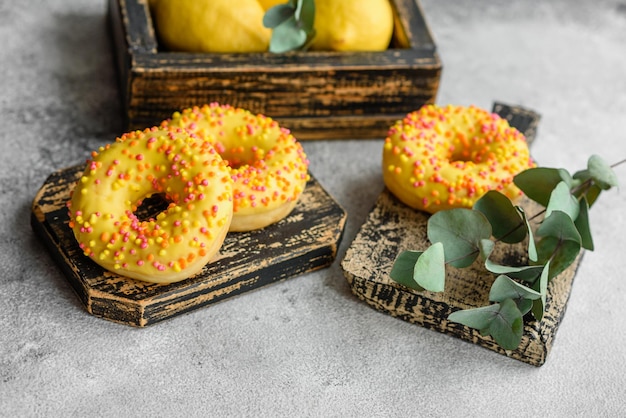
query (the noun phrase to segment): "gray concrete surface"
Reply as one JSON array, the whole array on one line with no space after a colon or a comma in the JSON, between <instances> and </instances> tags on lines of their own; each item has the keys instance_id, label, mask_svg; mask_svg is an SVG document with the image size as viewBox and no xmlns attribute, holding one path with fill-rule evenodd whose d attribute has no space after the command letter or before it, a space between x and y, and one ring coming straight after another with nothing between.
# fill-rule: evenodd
<instances>
[{"instance_id":1,"label":"gray concrete surface","mask_svg":"<svg viewBox=\"0 0 626 418\"><path fill-rule=\"evenodd\" d=\"M352 296L338 264L382 187L380 172L380 141L323 141L305 144L314 175L350 214L338 260L333 267L274 285L146 329L132 329L87 315L64 277L29 227L30 203L49 172L83 161L91 150L111 140L122 130L116 80L105 20L105 1L81 0L18 1L0 0L0 112L2 116L0 169L0 415L9 417L164 416L584 416L626 416L626 356L624 260L626 196L622 190L608 193L591 212L597 250L585 256L576 279L567 312L546 365L539 369L374 311ZM624 0L472 1L423 0L423 7L445 64L438 103L474 104L488 108L495 99L530 107L544 115L533 152L542 165L578 169L593 152L613 162L626 158L626 4ZM617 169L623 185L626 181L626 166ZM346 162L346 155L357 157L357 164Z\"/></svg>"}]
</instances>

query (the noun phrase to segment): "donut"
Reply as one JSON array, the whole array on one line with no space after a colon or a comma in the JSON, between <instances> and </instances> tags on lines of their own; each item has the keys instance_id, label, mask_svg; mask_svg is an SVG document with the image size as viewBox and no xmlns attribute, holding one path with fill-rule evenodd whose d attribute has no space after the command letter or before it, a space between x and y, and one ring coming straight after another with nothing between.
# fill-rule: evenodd
<instances>
[{"instance_id":1,"label":"donut","mask_svg":"<svg viewBox=\"0 0 626 418\"><path fill-rule=\"evenodd\" d=\"M123 276L154 283L171 283L190 277L199 272L219 250L227 233L232 216L232 184L227 166L211 144L196 137L181 129L150 128L125 134L93 153L68 202L69 224L84 254L106 269ZM142 217L139 213L146 198L161 199L163 211Z\"/></svg>"},{"instance_id":2,"label":"donut","mask_svg":"<svg viewBox=\"0 0 626 418\"><path fill-rule=\"evenodd\" d=\"M384 183L394 196L410 207L431 213L441 210L462 207L470 208L488 190L497 190L514 201L523 193L513 184L513 177L520 172L535 165L531 158L525 136L498 115L476 107L426 105L418 110L410 113L391 127L384 142L382 161Z\"/></svg>"},{"instance_id":3,"label":"donut","mask_svg":"<svg viewBox=\"0 0 626 418\"><path fill-rule=\"evenodd\" d=\"M171 126L184 128L213 144L223 158L228 164L233 182L233 218L229 231L248 231L263 228L286 217L294 208L309 179L308 168L309 163L301 145L291 133L269 117L262 115L255 115L247 110L217 103L188 108L182 111L173 113L172 117L162 122L161 127Z\"/></svg>"}]
</instances>

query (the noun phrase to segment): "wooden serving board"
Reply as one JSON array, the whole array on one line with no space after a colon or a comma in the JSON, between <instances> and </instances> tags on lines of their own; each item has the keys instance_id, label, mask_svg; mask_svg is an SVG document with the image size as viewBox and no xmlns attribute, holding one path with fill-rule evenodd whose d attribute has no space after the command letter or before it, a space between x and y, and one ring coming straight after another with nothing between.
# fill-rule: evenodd
<instances>
[{"instance_id":1,"label":"wooden serving board","mask_svg":"<svg viewBox=\"0 0 626 418\"><path fill-rule=\"evenodd\" d=\"M84 165L64 169L50 175L34 199L31 217L32 228L41 238L63 271L89 313L115 322L142 327L275 282L328 266L334 261L345 225L346 213L319 184L312 176L297 205L288 217L263 229L249 232L229 233L217 256L196 276L173 284L153 284L123 277L105 270L82 253L68 225L69 220L65 204L75 183L83 172Z\"/></svg>"},{"instance_id":2,"label":"wooden serving board","mask_svg":"<svg viewBox=\"0 0 626 418\"><path fill-rule=\"evenodd\" d=\"M495 275L486 272L479 261L467 269L447 268L446 287L444 292L438 293L412 290L393 281L389 275L396 257L404 250L424 250L428 247L427 230L428 214L410 208L395 198L388 190L383 190L364 224L347 251L342 263L342 268L354 294L374 308L404 320L444 333L452 335L521 361L537 366L544 364L565 311L575 274L580 261L580 255L572 266L551 281L548 290L546 310L543 320L527 323L520 346L511 352L498 346L491 337L481 336L478 331L448 320L448 315L457 310L483 306L489 303L488 297ZM494 110L527 136L530 143L534 140L539 115L531 111L517 107L495 104ZM515 265L524 262L525 244L496 246L492 258L503 264ZM535 214L541 209L539 205L527 199L521 204L529 215Z\"/></svg>"}]
</instances>

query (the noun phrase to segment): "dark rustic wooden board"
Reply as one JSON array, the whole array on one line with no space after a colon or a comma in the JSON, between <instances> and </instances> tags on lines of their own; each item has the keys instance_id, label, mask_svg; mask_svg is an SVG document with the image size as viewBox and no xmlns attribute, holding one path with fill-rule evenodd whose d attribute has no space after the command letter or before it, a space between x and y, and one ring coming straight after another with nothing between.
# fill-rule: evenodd
<instances>
[{"instance_id":1,"label":"dark rustic wooden board","mask_svg":"<svg viewBox=\"0 0 626 418\"><path fill-rule=\"evenodd\" d=\"M379 197L367 219L348 249L341 265L353 293L372 307L388 314L433 330L452 335L518 360L537 366L544 364L552 346L556 332L565 312L576 270L582 256L567 270L551 281L548 291L546 310L543 320L530 322L525 327L521 344L516 350L508 351L498 346L491 337L481 336L478 331L446 320L450 313L457 310L483 306L489 303L488 298L490 288L495 276L485 271L479 261L467 269L447 268L446 290L440 293L420 292L405 287L391 280L389 276L395 258L404 250L424 250L428 247L427 230L428 214L410 208L399 201L386 188ZM511 124L526 134L530 142L534 141L539 115L528 109L496 103L494 111L509 120ZM493 259L511 265L523 262L524 244L513 246L499 244L493 254ZM537 204L526 199L522 204L528 214L537 213L541 208Z\"/></svg>"},{"instance_id":2,"label":"dark rustic wooden board","mask_svg":"<svg viewBox=\"0 0 626 418\"><path fill-rule=\"evenodd\" d=\"M278 281L329 266L335 258L345 225L346 213L314 178L310 180L296 207L289 216L277 223L257 231L229 233L217 256L196 276L173 284L152 284L122 277L105 270L82 254L70 228L65 204L75 183L82 173L84 166L76 166L61 170L50 175L35 198L32 206L31 223L33 229L46 245L53 257L58 263L89 313L115 322L142 327Z\"/></svg>"},{"instance_id":3,"label":"dark rustic wooden board","mask_svg":"<svg viewBox=\"0 0 626 418\"><path fill-rule=\"evenodd\" d=\"M160 48L146 0L109 0L109 18L124 110L129 129L140 129L157 124L177 110L216 101L268 115L290 129L298 139L375 138L384 136L392 122L424 104L434 102L438 89L442 65L418 0L391 0L395 17L395 32L389 50L377 52L294 52L283 54L262 53L240 54L194 54L165 51Z\"/></svg>"}]
</instances>

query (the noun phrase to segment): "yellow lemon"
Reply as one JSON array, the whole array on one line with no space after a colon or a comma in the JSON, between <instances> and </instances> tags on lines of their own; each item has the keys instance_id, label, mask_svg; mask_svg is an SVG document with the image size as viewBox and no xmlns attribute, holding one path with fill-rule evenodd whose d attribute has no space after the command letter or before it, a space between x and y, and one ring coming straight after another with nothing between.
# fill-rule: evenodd
<instances>
[{"instance_id":1,"label":"yellow lemon","mask_svg":"<svg viewBox=\"0 0 626 418\"><path fill-rule=\"evenodd\" d=\"M287 0L258 0L258 1L265 10L267 10L272 7L279 4L283 4L287 2Z\"/></svg>"},{"instance_id":2,"label":"yellow lemon","mask_svg":"<svg viewBox=\"0 0 626 418\"><path fill-rule=\"evenodd\" d=\"M387 49L393 33L394 21L392 7L388 0L315 0L315 21L314 25L316 32L311 48L319 50L352 51L378 51Z\"/></svg>"},{"instance_id":3,"label":"yellow lemon","mask_svg":"<svg viewBox=\"0 0 626 418\"><path fill-rule=\"evenodd\" d=\"M238 0L234 2L230 0L150 0L157 33L160 41L167 49L174 51L224 53L259 52L268 50L271 31L263 26L262 22L264 10L257 0Z\"/></svg>"}]
</instances>

